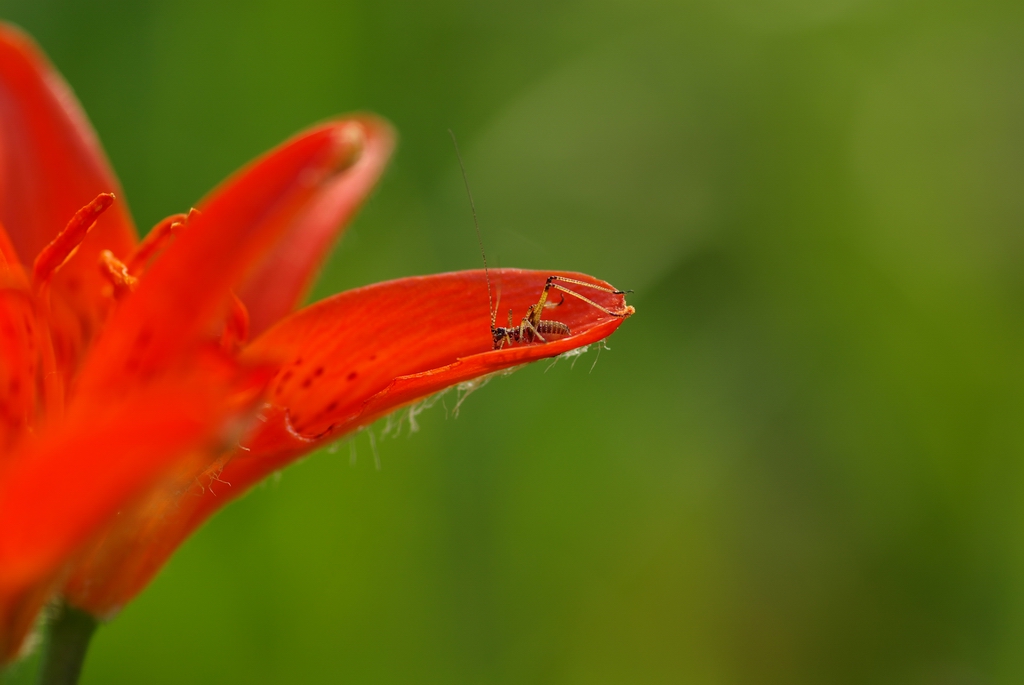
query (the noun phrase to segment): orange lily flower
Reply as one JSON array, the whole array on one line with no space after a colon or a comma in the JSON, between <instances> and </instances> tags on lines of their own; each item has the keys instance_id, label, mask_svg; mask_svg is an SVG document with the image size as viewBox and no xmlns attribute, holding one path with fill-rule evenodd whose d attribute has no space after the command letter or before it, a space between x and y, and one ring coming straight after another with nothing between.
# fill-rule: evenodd
<instances>
[{"instance_id":1,"label":"orange lily flower","mask_svg":"<svg viewBox=\"0 0 1024 685\"><path fill-rule=\"evenodd\" d=\"M551 275L573 280L588 300L564 295L556 311L566 330L541 329L495 350L489 284L482 270L400 279L342 293L295 312L331 244L378 180L393 147L389 124L369 115L332 120L301 133L232 176L189 213L168 217L139 242L120 187L72 93L30 39L17 30L0 26L0 664L17 656L43 604L56 597L98 618L109 619L148 583L182 541L217 509L298 457L359 429L396 409L457 384L607 338L633 310L614 287L584 274L491 269L504 308L527 313ZM232 484L214 495L209 486L217 480Z\"/></svg>"}]
</instances>

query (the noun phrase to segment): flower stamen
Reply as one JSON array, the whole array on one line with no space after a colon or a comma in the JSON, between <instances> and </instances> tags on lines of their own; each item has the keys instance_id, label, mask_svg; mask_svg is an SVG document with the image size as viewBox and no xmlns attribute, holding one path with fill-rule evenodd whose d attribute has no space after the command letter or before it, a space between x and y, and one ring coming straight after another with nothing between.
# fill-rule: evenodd
<instances>
[{"instance_id":1,"label":"flower stamen","mask_svg":"<svg viewBox=\"0 0 1024 685\"><path fill-rule=\"evenodd\" d=\"M52 276L72 255L85 238L102 213L111 206L115 198L112 193L102 193L77 212L66 226L39 254L34 262L33 273L33 283L37 288L48 283Z\"/></svg>"},{"instance_id":2,"label":"flower stamen","mask_svg":"<svg viewBox=\"0 0 1024 685\"><path fill-rule=\"evenodd\" d=\"M186 225L188 218L186 214L178 213L167 217L156 224L153 228L139 244L134 252L126 261L127 269L134 273L141 273L156 254L164 249L177 232Z\"/></svg>"},{"instance_id":3,"label":"flower stamen","mask_svg":"<svg viewBox=\"0 0 1024 685\"><path fill-rule=\"evenodd\" d=\"M110 250L103 250L100 255L100 272L108 278L113 286L113 297L118 300L134 291L139 279L130 274L127 266L115 257Z\"/></svg>"}]
</instances>

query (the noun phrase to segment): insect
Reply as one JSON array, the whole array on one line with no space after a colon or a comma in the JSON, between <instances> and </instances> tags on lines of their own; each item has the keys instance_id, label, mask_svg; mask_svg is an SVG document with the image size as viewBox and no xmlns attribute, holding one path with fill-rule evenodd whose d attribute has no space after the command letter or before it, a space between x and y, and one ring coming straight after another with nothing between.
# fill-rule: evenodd
<instances>
[{"instance_id":1,"label":"insect","mask_svg":"<svg viewBox=\"0 0 1024 685\"><path fill-rule=\"evenodd\" d=\"M491 316L491 330L493 349L500 350L506 345L547 342L546 335L568 336L572 333L570 327L562 321L541 318L545 309L559 306L564 303L565 294L572 296L612 316L623 318L631 313L631 308L618 312L609 309L563 284L570 284L616 295L622 295L633 292L612 289L568 277L553 275L547 277L538 302L530 306L518 327L513 324L513 310L508 311L508 326L496 326L497 310L493 302L487 262L472 195L465 170L454 133L449 129L459 163L470 204L483 262L488 292L488 303ZM563 295L558 303L548 301L550 290L557 290Z\"/></svg>"},{"instance_id":2,"label":"insect","mask_svg":"<svg viewBox=\"0 0 1024 685\"><path fill-rule=\"evenodd\" d=\"M494 349L500 349L506 344L540 342L547 342L545 335L570 335L571 331L568 325L556 320L540 319L545 308L560 306L564 301L564 294L558 303L548 302L549 291L553 289L572 296L612 316L619 317L627 316L627 312L615 312L559 283L568 283L578 286L586 287L611 294L622 295L632 292L611 289L575 279L556 275L547 276L543 290L537 303L529 307L519 326L513 326L513 311L509 310L507 327L496 326L496 309L491 309L491 329ZM490 286L488 277L489 300L490 298Z\"/></svg>"}]
</instances>

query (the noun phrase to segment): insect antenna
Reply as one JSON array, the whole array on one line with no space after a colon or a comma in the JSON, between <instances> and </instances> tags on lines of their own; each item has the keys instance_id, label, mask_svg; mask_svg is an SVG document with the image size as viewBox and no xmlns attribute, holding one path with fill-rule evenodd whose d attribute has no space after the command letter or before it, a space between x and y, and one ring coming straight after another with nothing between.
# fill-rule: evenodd
<instances>
[{"instance_id":1,"label":"insect antenna","mask_svg":"<svg viewBox=\"0 0 1024 685\"><path fill-rule=\"evenodd\" d=\"M487 285L490 320L492 336L496 328L496 309L494 306L488 267L475 207L467 175L459 149L455 135L452 129L448 129L458 160L468 198L470 203L474 226L477 236L485 271L485 280Z\"/></svg>"}]
</instances>

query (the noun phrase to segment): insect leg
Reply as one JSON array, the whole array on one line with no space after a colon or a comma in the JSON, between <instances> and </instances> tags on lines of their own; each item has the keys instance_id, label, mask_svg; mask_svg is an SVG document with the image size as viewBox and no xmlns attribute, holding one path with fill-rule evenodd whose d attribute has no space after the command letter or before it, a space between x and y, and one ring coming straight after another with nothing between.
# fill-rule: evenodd
<instances>
[{"instance_id":1,"label":"insect leg","mask_svg":"<svg viewBox=\"0 0 1024 685\"><path fill-rule=\"evenodd\" d=\"M567 294L571 295L612 316L623 318L626 314L622 312L615 312L572 290L552 282L551 287ZM613 294L622 294L622 291L616 291L608 290L594 286L590 286ZM591 285L585 283L582 285Z\"/></svg>"},{"instance_id":2,"label":"insect leg","mask_svg":"<svg viewBox=\"0 0 1024 685\"><path fill-rule=\"evenodd\" d=\"M520 328L520 335L521 339L525 339L525 334L528 329L531 333L531 339L538 339L542 342L546 343L547 341L541 334L534 323L530 321L529 315L523 319Z\"/></svg>"},{"instance_id":3,"label":"insect leg","mask_svg":"<svg viewBox=\"0 0 1024 685\"><path fill-rule=\"evenodd\" d=\"M556 280L582 286L612 294L628 294L634 292L631 290L618 290L601 286L584 281L556 275L548 276L548 284Z\"/></svg>"}]
</instances>

